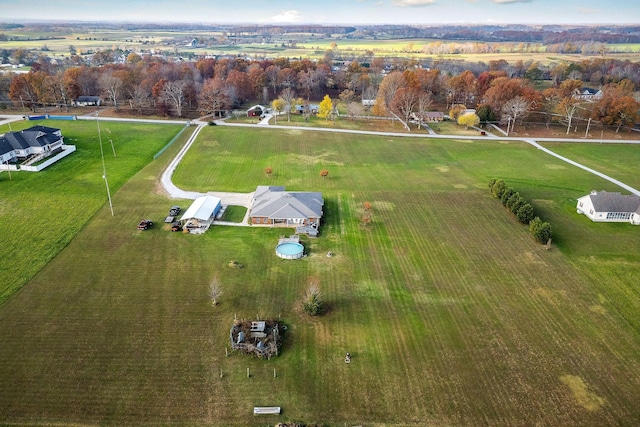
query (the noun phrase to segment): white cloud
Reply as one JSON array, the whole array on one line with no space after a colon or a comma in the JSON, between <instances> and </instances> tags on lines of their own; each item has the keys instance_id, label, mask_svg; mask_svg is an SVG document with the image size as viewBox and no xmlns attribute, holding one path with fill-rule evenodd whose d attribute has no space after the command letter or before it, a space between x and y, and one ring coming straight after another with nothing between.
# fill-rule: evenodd
<instances>
[{"instance_id":1,"label":"white cloud","mask_svg":"<svg viewBox=\"0 0 640 427\"><path fill-rule=\"evenodd\" d=\"M436 0L392 0L392 4L393 6L402 7L419 7L428 6L436 3Z\"/></svg>"},{"instance_id":2,"label":"white cloud","mask_svg":"<svg viewBox=\"0 0 640 427\"><path fill-rule=\"evenodd\" d=\"M494 3L502 4L519 3L528 3L532 1L530 0L493 0Z\"/></svg>"},{"instance_id":3,"label":"white cloud","mask_svg":"<svg viewBox=\"0 0 640 427\"><path fill-rule=\"evenodd\" d=\"M300 15L298 11L294 10L287 10L289 11L284 11L279 14L272 17L271 16L271 21L276 22L296 22L300 20Z\"/></svg>"}]
</instances>

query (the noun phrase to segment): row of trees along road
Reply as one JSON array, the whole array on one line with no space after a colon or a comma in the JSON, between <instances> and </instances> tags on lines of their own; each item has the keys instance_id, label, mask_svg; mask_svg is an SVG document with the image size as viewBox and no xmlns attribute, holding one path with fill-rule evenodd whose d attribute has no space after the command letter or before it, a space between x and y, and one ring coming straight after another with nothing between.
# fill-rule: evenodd
<instances>
[{"instance_id":1,"label":"row of trees along road","mask_svg":"<svg viewBox=\"0 0 640 427\"><path fill-rule=\"evenodd\" d=\"M468 69L454 74L444 73L438 68L420 68L414 63L395 63L393 67L382 58L375 58L365 67L355 60L337 70L328 63L281 58L273 60L253 61L242 59L202 59L196 62L172 63L156 57L130 54L125 64L109 64L97 67L84 65L61 68L48 63L34 63L29 74L5 74L0 77L0 99L7 99L15 105L36 110L44 106L55 106L65 110L81 95L100 95L117 109L126 107L141 113L157 113L181 117L187 112L218 116L251 100L267 103L274 99L282 100L282 111L290 112L293 104L322 98L327 93L345 103L350 114L358 115L362 99L376 99L372 112L376 115L396 115L406 121L413 117L421 120L435 105L463 105L477 110L477 114L482 121L501 121L512 131L515 124L533 112L546 113L547 120L564 120L568 130L577 118L594 120L617 127L632 125L638 118L638 104L633 95L640 78L640 64L627 63L623 68L616 64L617 75L599 73L603 96L594 103L575 99L574 92L586 85L577 77L582 72L607 63L612 67L613 61L598 60L584 61L579 69L574 66L558 67L544 67L532 62L522 78L505 61L490 61L483 72L474 72ZM537 90L533 81L546 75L554 78L555 84L549 89Z\"/></svg>"}]
</instances>

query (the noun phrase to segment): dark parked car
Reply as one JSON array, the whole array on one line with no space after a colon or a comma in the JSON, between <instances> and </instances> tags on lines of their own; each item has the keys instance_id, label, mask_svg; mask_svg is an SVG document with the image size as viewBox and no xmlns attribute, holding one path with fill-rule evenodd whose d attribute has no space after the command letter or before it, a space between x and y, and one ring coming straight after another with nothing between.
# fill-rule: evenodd
<instances>
[{"instance_id":1,"label":"dark parked car","mask_svg":"<svg viewBox=\"0 0 640 427\"><path fill-rule=\"evenodd\" d=\"M169 211L169 216L176 216L180 213L181 209L180 206L172 206Z\"/></svg>"},{"instance_id":2,"label":"dark parked car","mask_svg":"<svg viewBox=\"0 0 640 427\"><path fill-rule=\"evenodd\" d=\"M138 225L138 230L146 230L150 228L153 224L152 220L146 219L145 220L141 220L139 224Z\"/></svg>"}]
</instances>

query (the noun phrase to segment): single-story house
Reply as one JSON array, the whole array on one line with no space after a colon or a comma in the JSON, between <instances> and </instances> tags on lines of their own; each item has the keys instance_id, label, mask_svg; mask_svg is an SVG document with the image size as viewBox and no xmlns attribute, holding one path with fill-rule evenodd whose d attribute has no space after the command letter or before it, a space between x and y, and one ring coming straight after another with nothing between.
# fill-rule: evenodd
<instances>
[{"instance_id":1,"label":"single-story house","mask_svg":"<svg viewBox=\"0 0 640 427\"><path fill-rule=\"evenodd\" d=\"M73 101L73 105L76 106L98 106L102 105L103 102L101 97L97 96L80 96L75 100Z\"/></svg>"},{"instance_id":2,"label":"single-story house","mask_svg":"<svg viewBox=\"0 0 640 427\"><path fill-rule=\"evenodd\" d=\"M183 224L183 228L189 230L189 232L198 233L206 231L210 227L221 208L221 199L217 197L208 195L206 196L202 196L194 200L190 207L185 211L184 215L180 218L180 222Z\"/></svg>"},{"instance_id":3,"label":"single-story house","mask_svg":"<svg viewBox=\"0 0 640 427\"><path fill-rule=\"evenodd\" d=\"M320 224L320 221L323 214L322 210L324 203L321 192L287 192L283 186L258 186L254 194L250 214L251 224L258 225L283 226L281 227L310 226L317 228Z\"/></svg>"},{"instance_id":4,"label":"single-story house","mask_svg":"<svg viewBox=\"0 0 640 427\"><path fill-rule=\"evenodd\" d=\"M589 194L579 198L577 202L577 213L585 215L594 222L629 222L635 225L640 225L640 196L636 195L623 195L617 192L593 191Z\"/></svg>"},{"instance_id":5,"label":"single-story house","mask_svg":"<svg viewBox=\"0 0 640 427\"><path fill-rule=\"evenodd\" d=\"M258 117L262 116L263 112L265 111L265 107L261 105L254 105L247 110L247 117Z\"/></svg>"},{"instance_id":6,"label":"single-story house","mask_svg":"<svg viewBox=\"0 0 640 427\"><path fill-rule=\"evenodd\" d=\"M297 113L302 114L304 113L307 108L309 112L313 114L317 114L319 110L319 104L313 104L305 105L299 104L294 106Z\"/></svg>"},{"instance_id":7,"label":"single-story house","mask_svg":"<svg viewBox=\"0 0 640 427\"><path fill-rule=\"evenodd\" d=\"M25 160L31 156L41 155L41 157L46 157L51 153L63 146L64 140L60 129L53 128L42 126L35 126L21 131L12 132L8 132L0 136L0 163L7 163Z\"/></svg>"},{"instance_id":8,"label":"single-story house","mask_svg":"<svg viewBox=\"0 0 640 427\"><path fill-rule=\"evenodd\" d=\"M575 99L591 101L598 100L602 98L603 94L601 90L590 88L584 87L579 89L575 89L572 96Z\"/></svg>"},{"instance_id":9,"label":"single-story house","mask_svg":"<svg viewBox=\"0 0 640 427\"><path fill-rule=\"evenodd\" d=\"M412 120L418 120L418 117L422 117L423 121L426 122L430 122L432 123L444 121L445 117L444 113L440 112L426 112L421 114L413 113L411 115Z\"/></svg>"}]
</instances>

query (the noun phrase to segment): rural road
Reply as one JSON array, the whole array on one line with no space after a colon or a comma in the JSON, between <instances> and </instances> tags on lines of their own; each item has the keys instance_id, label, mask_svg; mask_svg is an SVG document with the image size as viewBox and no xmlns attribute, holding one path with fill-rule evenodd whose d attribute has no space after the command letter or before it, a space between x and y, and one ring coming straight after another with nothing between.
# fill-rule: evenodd
<instances>
[{"instance_id":1,"label":"rural road","mask_svg":"<svg viewBox=\"0 0 640 427\"><path fill-rule=\"evenodd\" d=\"M363 131L328 128L317 128L297 126L270 125L269 120L272 116L268 115L257 124L227 123L223 120L215 120L217 126L244 127L268 126L275 129L343 133L411 138L461 139L474 140L493 140L525 142L546 153L556 158L600 177L640 197L640 191L616 179L558 154L542 146L539 142L581 142L627 144L640 144L640 140L591 140L564 138L524 138L489 135L485 136L463 136L455 135L425 134ZM117 118L100 117L100 121L119 121L178 124L195 124L197 128L184 146L172 161L162 175L161 182L164 188L171 198L194 199L206 194L212 195L220 198L223 206L234 205L250 208L253 193L210 192L204 193L182 190L173 184L172 175L204 126L207 126L207 122L202 120L187 121L183 120L161 120ZM24 120L23 115L0 115L0 119L8 120L9 123ZM77 120L96 120L95 113L90 115L77 116Z\"/></svg>"}]
</instances>

